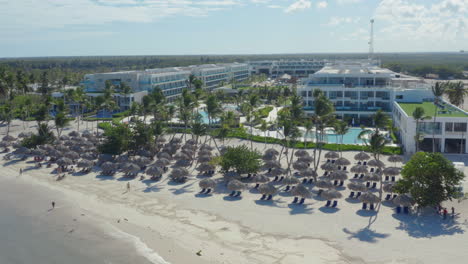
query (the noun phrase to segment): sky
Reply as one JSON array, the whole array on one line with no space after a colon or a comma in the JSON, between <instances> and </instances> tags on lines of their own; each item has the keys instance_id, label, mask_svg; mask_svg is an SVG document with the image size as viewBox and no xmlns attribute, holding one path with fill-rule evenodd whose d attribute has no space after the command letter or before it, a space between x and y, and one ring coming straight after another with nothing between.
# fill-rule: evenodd
<instances>
[{"instance_id":1,"label":"sky","mask_svg":"<svg viewBox=\"0 0 468 264\"><path fill-rule=\"evenodd\" d=\"M250 54L367 52L370 35L370 19L375 19L374 48L376 52L428 52L468 50L468 0L0 0L0 57L68 56L121 55L174 55L197 54Z\"/></svg>"}]
</instances>

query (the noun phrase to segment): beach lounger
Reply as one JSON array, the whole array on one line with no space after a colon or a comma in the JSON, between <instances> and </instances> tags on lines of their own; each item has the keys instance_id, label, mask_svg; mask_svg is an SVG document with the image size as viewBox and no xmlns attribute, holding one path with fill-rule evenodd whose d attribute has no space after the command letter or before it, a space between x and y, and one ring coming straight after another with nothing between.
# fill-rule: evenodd
<instances>
[{"instance_id":1,"label":"beach lounger","mask_svg":"<svg viewBox=\"0 0 468 264\"><path fill-rule=\"evenodd\" d=\"M330 161L334 164L336 160L335 160Z\"/></svg>"},{"instance_id":2,"label":"beach lounger","mask_svg":"<svg viewBox=\"0 0 468 264\"><path fill-rule=\"evenodd\" d=\"M409 207L405 206L404 208L403 206L403 211L405 214L409 214Z\"/></svg>"},{"instance_id":3,"label":"beach lounger","mask_svg":"<svg viewBox=\"0 0 468 264\"><path fill-rule=\"evenodd\" d=\"M254 188L255 189L257 189L258 188L260 184L258 183L257 183Z\"/></svg>"},{"instance_id":4,"label":"beach lounger","mask_svg":"<svg viewBox=\"0 0 468 264\"><path fill-rule=\"evenodd\" d=\"M370 205L369 209L373 211L375 209L374 204L370 204Z\"/></svg>"},{"instance_id":5,"label":"beach lounger","mask_svg":"<svg viewBox=\"0 0 468 264\"><path fill-rule=\"evenodd\" d=\"M330 158L329 160L328 158L326 162L328 163L331 162Z\"/></svg>"},{"instance_id":6,"label":"beach lounger","mask_svg":"<svg viewBox=\"0 0 468 264\"><path fill-rule=\"evenodd\" d=\"M294 197L294 200L292 202L293 204L297 203L298 199L298 197Z\"/></svg>"},{"instance_id":7,"label":"beach lounger","mask_svg":"<svg viewBox=\"0 0 468 264\"><path fill-rule=\"evenodd\" d=\"M349 198L354 198L355 193L356 192L352 191L349 196Z\"/></svg>"},{"instance_id":8,"label":"beach lounger","mask_svg":"<svg viewBox=\"0 0 468 264\"><path fill-rule=\"evenodd\" d=\"M341 170L341 166L336 167L339 169L337 170Z\"/></svg>"},{"instance_id":9,"label":"beach lounger","mask_svg":"<svg viewBox=\"0 0 468 264\"><path fill-rule=\"evenodd\" d=\"M401 208L402 207L398 206L396 208L396 213L399 214L401 213Z\"/></svg>"},{"instance_id":10,"label":"beach lounger","mask_svg":"<svg viewBox=\"0 0 468 264\"><path fill-rule=\"evenodd\" d=\"M308 184L312 184L313 183L313 179L309 179Z\"/></svg>"},{"instance_id":11,"label":"beach lounger","mask_svg":"<svg viewBox=\"0 0 468 264\"><path fill-rule=\"evenodd\" d=\"M356 198L359 198L361 196L361 192L358 192L356 196Z\"/></svg>"},{"instance_id":12,"label":"beach lounger","mask_svg":"<svg viewBox=\"0 0 468 264\"><path fill-rule=\"evenodd\" d=\"M323 190L322 189L318 189L320 190L318 191L317 196L320 196L322 194Z\"/></svg>"},{"instance_id":13,"label":"beach lounger","mask_svg":"<svg viewBox=\"0 0 468 264\"><path fill-rule=\"evenodd\" d=\"M362 162L360 161L359 160L357 164L359 165L362 165Z\"/></svg>"},{"instance_id":14,"label":"beach lounger","mask_svg":"<svg viewBox=\"0 0 468 264\"><path fill-rule=\"evenodd\" d=\"M344 166L343 169L343 171L346 171L347 170L347 166Z\"/></svg>"},{"instance_id":15,"label":"beach lounger","mask_svg":"<svg viewBox=\"0 0 468 264\"><path fill-rule=\"evenodd\" d=\"M365 210L367 209L367 203L363 203L362 205L362 209Z\"/></svg>"},{"instance_id":16,"label":"beach lounger","mask_svg":"<svg viewBox=\"0 0 468 264\"><path fill-rule=\"evenodd\" d=\"M361 174L359 178L362 179L364 176L364 174Z\"/></svg>"},{"instance_id":17,"label":"beach lounger","mask_svg":"<svg viewBox=\"0 0 468 264\"><path fill-rule=\"evenodd\" d=\"M367 188L371 187L370 186L370 182L367 182L366 185Z\"/></svg>"},{"instance_id":18,"label":"beach lounger","mask_svg":"<svg viewBox=\"0 0 468 264\"><path fill-rule=\"evenodd\" d=\"M209 194L210 193L212 189L208 189L206 193L207 194Z\"/></svg>"},{"instance_id":19,"label":"beach lounger","mask_svg":"<svg viewBox=\"0 0 468 264\"><path fill-rule=\"evenodd\" d=\"M284 175L283 177L282 175L278 181L280 181L280 182L284 179Z\"/></svg>"},{"instance_id":20,"label":"beach lounger","mask_svg":"<svg viewBox=\"0 0 468 264\"><path fill-rule=\"evenodd\" d=\"M391 182L395 182L395 176L392 176L391 180L393 181Z\"/></svg>"},{"instance_id":21,"label":"beach lounger","mask_svg":"<svg viewBox=\"0 0 468 264\"><path fill-rule=\"evenodd\" d=\"M206 190L204 187L200 192L201 194L205 192Z\"/></svg>"},{"instance_id":22,"label":"beach lounger","mask_svg":"<svg viewBox=\"0 0 468 264\"><path fill-rule=\"evenodd\" d=\"M374 172L374 168L372 168L371 167L370 172Z\"/></svg>"},{"instance_id":23,"label":"beach lounger","mask_svg":"<svg viewBox=\"0 0 468 264\"><path fill-rule=\"evenodd\" d=\"M354 180L355 179L359 177L359 174L355 174L354 176Z\"/></svg>"},{"instance_id":24,"label":"beach lounger","mask_svg":"<svg viewBox=\"0 0 468 264\"><path fill-rule=\"evenodd\" d=\"M367 162L365 161L364 160L363 165L367 165Z\"/></svg>"},{"instance_id":25,"label":"beach lounger","mask_svg":"<svg viewBox=\"0 0 468 264\"><path fill-rule=\"evenodd\" d=\"M284 190L286 192L290 190L290 186L289 185L287 186L286 187Z\"/></svg>"},{"instance_id":26,"label":"beach lounger","mask_svg":"<svg viewBox=\"0 0 468 264\"><path fill-rule=\"evenodd\" d=\"M396 198L398 195L396 194L394 194L392 200Z\"/></svg>"},{"instance_id":27,"label":"beach lounger","mask_svg":"<svg viewBox=\"0 0 468 264\"><path fill-rule=\"evenodd\" d=\"M273 181L275 182L279 180L277 179L280 177L276 176L275 177Z\"/></svg>"},{"instance_id":28,"label":"beach lounger","mask_svg":"<svg viewBox=\"0 0 468 264\"><path fill-rule=\"evenodd\" d=\"M331 205L331 201L329 200L328 200L325 205L325 207L329 207Z\"/></svg>"},{"instance_id":29,"label":"beach lounger","mask_svg":"<svg viewBox=\"0 0 468 264\"><path fill-rule=\"evenodd\" d=\"M385 176L385 181L389 181L389 176Z\"/></svg>"},{"instance_id":30,"label":"beach lounger","mask_svg":"<svg viewBox=\"0 0 468 264\"><path fill-rule=\"evenodd\" d=\"M303 179L302 182L302 184L306 184L307 183L307 179Z\"/></svg>"},{"instance_id":31,"label":"beach lounger","mask_svg":"<svg viewBox=\"0 0 468 264\"><path fill-rule=\"evenodd\" d=\"M236 191L233 191L228 195L232 197L233 196L236 194Z\"/></svg>"},{"instance_id":32,"label":"beach lounger","mask_svg":"<svg viewBox=\"0 0 468 264\"><path fill-rule=\"evenodd\" d=\"M342 187L344 185L344 181L340 181L339 186L340 187Z\"/></svg>"},{"instance_id":33,"label":"beach lounger","mask_svg":"<svg viewBox=\"0 0 468 264\"><path fill-rule=\"evenodd\" d=\"M386 202L387 201L391 199L391 194L387 194L385 198Z\"/></svg>"},{"instance_id":34,"label":"beach lounger","mask_svg":"<svg viewBox=\"0 0 468 264\"><path fill-rule=\"evenodd\" d=\"M335 187L338 183L338 181L336 179L333 184Z\"/></svg>"},{"instance_id":35,"label":"beach lounger","mask_svg":"<svg viewBox=\"0 0 468 264\"><path fill-rule=\"evenodd\" d=\"M336 208L338 203L335 199L335 201L333 201L332 207L335 208Z\"/></svg>"},{"instance_id":36,"label":"beach lounger","mask_svg":"<svg viewBox=\"0 0 468 264\"><path fill-rule=\"evenodd\" d=\"M265 200L271 200L272 199L272 195L268 195L268 198Z\"/></svg>"},{"instance_id":37,"label":"beach lounger","mask_svg":"<svg viewBox=\"0 0 468 264\"><path fill-rule=\"evenodd\" d=\"M304 203L305 199L306 198L301 198L300 202L298 203L302 205Z\"/></svg>"},{"instance_id":38,"label":"beach lounger","mask_svg":"<svg viewBox=\"0 0 468 264\"><path fill-rule=\"evenodd\" d=\"M267 195L263 194L260 199L261 200L263 200L267 197L265 196Z\"/></svg>"},{"instance_id":39,"label":"beach lounger","mask_svg":"<svg viewBox=\"0 0 468 264\"><path fill-rule=\"evenodd\" d=\"M324 176L327 176L328 175L328 171L325 171Z\"/></svg>"},{"instance_id":40,"label":"beach lounger","mask_svg":"<svg viewBox=\"0 0 468 264\"><path fill-rule=\"evenodd\" d=\"M234 197L240 197L241 193L242 192L238 191L237 194L234 195Z\"/></svg>"},{"instance_id":41,"label":"beach lounger","mask_svg":"<svg viewBox=\"0 0 468 264\"><path fill-rule=\"evenodd\" d=\"M373 183L371 188L376 188L377 187L377 183L375 182Z\"/></svg>"}]
</instances>

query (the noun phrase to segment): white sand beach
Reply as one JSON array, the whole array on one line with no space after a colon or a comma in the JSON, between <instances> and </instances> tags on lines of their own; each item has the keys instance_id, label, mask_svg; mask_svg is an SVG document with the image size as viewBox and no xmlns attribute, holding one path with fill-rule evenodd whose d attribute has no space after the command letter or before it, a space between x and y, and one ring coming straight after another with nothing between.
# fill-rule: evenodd
<instances>
[{"instance_id":1,"label":"white sand beach","mask_svg":"<svg viewBox=\"0 0 468 264\"><path fill-rule=\"evenodd\" d=\"M293 198L289 193L281 192L270 201L260 201L260 194L250 186L238 200L230 197L221 183L212 195L199 195L199 177L194 165L189 169L193 176L184 184L171 183L165 173L161 181L156 181L122 178L120 172L113 177L101 176L97 169L86 175L67 175L63 181L56 181L51 168L35 168L33 162L14 160L5 162L1 153L0 176L12 179L17 178L21 167L24 171L20 180L48 189L52 192L60 191L81 211L110 229L115 238L128 240L131 234L135 250L154 263L354 263L466 263L468 243L468 201L455 201L443 205L449 208L455 206L457 217L444 220L430 210L422 216L395 214L391 202L385 202L374 212L361 210L361 204L356 200L348 199L349 189L338 189L343 195L338 204L338 208L324 208L325 201L315 195L316 188L309 187L315 193L301 205L290 205ZM24 130L22 124L14 121L10 135L17 135ZM246 144L250 147L250 141L230 139L225 144L233 145ZM344 152L343 156L352 161L356 152ZM266 146L261 143L254 143L254 147L262 152ZM27 130L34 129L34 123L28 123ZM277 145L268 145L268 148L282 149ZM464 160L463 155L449 158ZM131 186L131 190L126 192L127 181ZM76 129L71 126L65 133ZM2 137L5 131L4 126L1 130ZM324 173L319 169L319 176ZM87 125L81 124L82 129Z\"/></svg>"}]
</instances>

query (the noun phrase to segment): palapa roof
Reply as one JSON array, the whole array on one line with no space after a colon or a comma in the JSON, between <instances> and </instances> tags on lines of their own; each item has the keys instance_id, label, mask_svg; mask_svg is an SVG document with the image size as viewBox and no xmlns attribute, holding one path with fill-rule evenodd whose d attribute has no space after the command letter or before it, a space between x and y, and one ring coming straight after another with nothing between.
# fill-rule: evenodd
<instances>
[{"instance_id":1,"label":"palapa roof","mask_svg":"<svg viewBox=\"0 0 468 264\"><path fill-rule=\"evenodd\" d=\"M381 180L381 175L377 173L367 173L363 178L364 181L372 181L377 182Z\"/></svg>"},{"instance_id":2,"label":"palapa roof","mask_svg":"<svg viewBox=\"0 0 468 264\"><path fill-rule=\"evenodd\" d=\"M325 163L321 165L321 169L327 171L332 171L337 170L337 166L330 162L326 163Z\"/></svg>"},{"instance_id":3,"label":"palapa roof","mask_svg":"<svg viewBox=\"0 0 468 264\"><path fill-rule=\"evenodd\" d=\"M400 174L400 168L394 167L388 167L383 170L383 173L388 176L395 176Z\"/></svg>"},{"instance_id":4,"label":"palapa roof","mask_svg":"<svg viewBox=\"0 0 468 264\"><path fill-rule=\"evenodd\" d=\"M282 183L288 185L292 185L299 184L300 182L300 180L298 178L289 176L283 179Z\"/></svg>"},{"instance_id":5,"label":"palapa roof","mask_svg":"<svg viewBox=\"0 0 468 264\"><path fill-rule=\"evenodd\" d=\"M164 172L161 168L155 165L151 165L153 166L149 166L146 170L145 173L152 176L162 175Z\"/></svg>"},{"instance_id":6,"label":"palapa roof","mask_svg":"<svg viewBox=\"0 0 468 264\"><path fill-rule=\"evenodd\" d=\"M297 161L293 163L293 167L294 169L299 171L304 170L308 168L308 164L304 162Z\"/></svg>"},{"instance_id":7,"label":"palapa roof","mask_svg":"<svg viewBox=\"0 0 468 264\"><path fill-rule=\"evenodd\" d=\"M307 155L304 155L306 156L299 157L297 161L306 163L310 163L314 160L313 159L311 156Z\"/></svg>"},{"instance_id":8,"label":"palapa roof","mask_svg":"<svg viewBox=\"0 0 468 264\"><path fill-rule=\"evenodd\" d=\"M229 182L227 185L227 189L231 191L238 191L242 190L246 188L246 185L238 180L234 179L230 181Z\"/></svg>"},{"instance_id":9,"label":"palapa roof","mask_svg":"<svg viewBox=\"0 0 468 264\"><path fill-rule=\"evenodd\" d=\"M352 183L348 183L347 187L351 190L356 191L363 192L367 191L367 187L363 183L357 182L350 182Z\"/></svg>"},{"instance_id":10,"label":"palapa roof","mask_svg":"<svg viewBox=\"0 0 468 264\"><path fill-rule=\"evenodd\" d=\"M382 161L374 159L372 161L371 159L368 163L367 161L367 165L373 167L377 167L381 168L385 167L385 165Z\"/></svg>"},{"instance_id":11,"label":"palapa roof","mask_svg":"<svg viewBox=\"0 0 468 264\"><path fill-rule=\"evenodd\" d=\"M208 179L204 179L199 182L199 187L204 189L211 188L215 188L216 184L216 182L212 179L206 178Z\"/></svg>"},{"instance_id":12,"label":"palapa roof","mask_svg":"<svg viewBox=\"0 0 468 264\"><path fill-rule=\"evenodd\" d=\"M78 162L77 166L80 168L91 168L95 165L94 164L92 161L88 160L82 160Z\"/></svg>"},{"instance_id":13,"label":"palapa roof","mask_svg":"<svg viewBox=\"0 0 468 264\"><path fill-rule=\"evenodd\" d=\"M261 185L260 185L258 189L259 192L264 195L273 195L277 193L278 191L278 189L274 186L272 184L266 183Z\"/></svg>"},{"instance_id":14,"label":"palapa roof","mask_svg":"<svg viewBox=\"0 0 468 264\"><path fill-rule=\"evenodd\" d=\"M314 177L318 176L317 172L315 170L311 168L308 168L299 172L300 176L305 177Z\"/></svg>"},{"instance_id":15,"label":"palapa roof","mask_svg":"<svg viewBox=\"0 0 468 264\"><path fill-rule=\"evenodd\" d=\"M333 186L331 182L327 180L320 180L315 183L315 185L316 187L325 189L332 188Z\"/></svg>"},{"instance_id":16,"label":"palapa roof","mask_svg":"<svg viewBox=\"0 0 468 264\"><path fill-rule=\"evenodd\" d=\"M211 164L207 163L203 163L198 166L197 170L202 172L207 171L215 170L215 166Z\"/></svg>"},{"instance_id":17,"label":"palapa roof","mask_svg":"<svg viewBox=\"0 0 468 264\"><path fill-rule=\"evenodd\" d=\"M103 171L110 171L117 170L118 166L116 163L113 163L109 161L104 162L101 166L100 166Z\"/></svg>"},{"instance_id":18,"label":"palapa roof","mask_svg":"<svg viewBox=\"0 0 468 264\"><path fill-rule=\"evenodd\" d=\"M263 167L268 169L273 168L280 168L281 166L280 162L276 160L269 160L264 162L264 166Z\"/></svg>"},{"instance_id":19,"label":"palapa roof","mask_svg":"<svg viewBox=\"0 0 468 264\"><path fill-rule=\"evenodd\" d=\"M368 192L364 192L359 198L360 201L364 203L368 203L375 204L380 202L380 198L372 193Z\"/></svg>"},{"instance_id":20,"label":"palapa roof","mask_svg":"<svg viewBox=\"0 0 468 264\"><path fill-rule=\"evenodd\" d=\"M327 190L323 192L322 192L321 196L326 199L329 200L333 200L338 199L342 197L342 194L336 190L334 189L329 189L331 190Z\"/></svg>"},{"instance_id":21,"label":"palapa roof","mask_svg":"<svg viewBox=\"0 0 468 264\"><path fill-rule=\"evenodd\" d=\"M351 172L360 174L364 173L368 173L368 167L365 165L357 165L353 166L350 170Z\"/></svg>"},{"instance_id":22,"label":"palapa roof","mask_svg":"<svg viewBox=\"0 0 468 264\"><path fill-rule=\"evenodd\" d=\"M270 180L266 175L260 174L258 174L252 178L252 182L257 183L265 183L270 181Z\"/></svg>"},{"instance_id":23,"label":"palapa roof","mask_svg":"<svg viewBox=\"0 0 468 264\"><path fill-rule=\"evenodd\" d=\"M351 164L349 160L345 158L341 157L342 158L338 158L335 162L334 164L341 166L346 166Z\"/></svg>"},{"instance_id":24,"label":"palapa roof","mask_svg":"<svg viewBox=\"0 0 468 264\"><path fill-rule=\"evenodd\" d=\"M329 176L330 179L334 180L338 180L343 181L349 178L346 171L338 170L337 171L333 171Z\"/></svg>"},{"instance_id":25,"label":"palapa roof","mask_svg":"<svg viewBox=\"0 0 468 264\"><path fill-rule=\"evenodd\" d=\"M357 153L354 157L355 160L361 160L359 161L368 160L371 158L367 153L363 152L358 152L360 153Z\"/></svg>"},{"instance_id":26,"label":"palapa roof","mask_svg":"<svg viewBox=\"0 0 468 264\"><path fill-rule=\"evenodd\" d=\"M415 202L413 198L407 194L401 194L399 195L393 199L393 203L397 205L407 206L411 206L415 204Z\"/></svg>"},{"instance_id":27,"label":"palapa roof","mask_svg":"<svg viewBox=\"0 0 468 264\"><path fill-rule=\"evenodd\" d=\"M300 157L307 156L310 154L305 150L300 149L302 150L298 150L293 154L297 157Z\"/></svg>"},{"instance_id":28,"label":"palapa roof","mask_svg":"<svg viewBox=\"0 0 468 264\"><path fill-rule=\"evenodd\" d=\"M279 155L279 153L276 149L270 148L266 150L265 151L264 153L268 155L272 155L274 156Z\"/></svg>"},{"instance_id":29,"label":"palapa roof","mask_svg":"<svg viewBox=\"0 0 468 264\"><path fill-rule=\"evenodd\" d=\"M294 196L302 197L305 198L310 197L311 193L304 185L300 184L291 190L291 194Z\"/></svg>"},{"instance_id":30,"label":"palapa roof","mask_svg":"<svg viewBox=\"0 0 468 264\"><path fill-rule=\"evenodd\" d=\"M56 163L61 166L68 166L73 164L72 160L68 158L64 157L63 157L59 159L58 159Z\"/></svg>"},{"instance_id":31,"label":"palapa roof","mask_svg":"<svg viewBox=\"0 0 468 264\"><path fill-rule=\"evenodd\" d=\"M330 159L335 159L339 157L339 154L338 153L333 151L330 151L325 154L325 158Z\"/></svg>"}]
</instances>

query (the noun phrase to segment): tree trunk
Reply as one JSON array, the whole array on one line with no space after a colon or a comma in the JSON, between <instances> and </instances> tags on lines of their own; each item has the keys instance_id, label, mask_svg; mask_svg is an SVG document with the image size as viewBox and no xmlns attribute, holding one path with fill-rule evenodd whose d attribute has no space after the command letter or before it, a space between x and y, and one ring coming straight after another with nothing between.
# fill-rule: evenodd
<instances>
[{"instance_id":1,"label":"tree trunk","mask_svg":"<svg viewBox=\"0 0 468 264\"><path fill-rule=\"evenodd\" d=\"M438 106L439 105L435 104L436 108L435 106L435 112L433 120L432 135L432 151L434 154L435 150L435 129L436 119L438 110ZM437 103L437 100L436 101Z\"/></svg>"}]
</instances>

